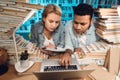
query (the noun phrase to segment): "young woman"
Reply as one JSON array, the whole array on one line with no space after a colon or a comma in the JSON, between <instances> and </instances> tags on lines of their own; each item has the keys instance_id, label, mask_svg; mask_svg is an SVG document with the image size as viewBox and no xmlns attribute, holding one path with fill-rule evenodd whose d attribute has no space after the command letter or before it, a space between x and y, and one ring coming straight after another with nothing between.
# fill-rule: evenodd
<instances>
[{"instance_id":1,"label":"young woman","mask_svg":"<svg viewBox=\"0 0 120 80\"><path fill-rule=\"evenodd\" d=\"M33 43L37 43L37 47L38 45L43 53L51 55L52 53L49 51L43 49L43 45L45 49L46 48L52 48L54 49L58 47L62 47L63 49L64 45L64 39L65 35L64 28L61 23L61 18L62 14L60 8L58 6L51 4L50 4L46 6L42 14L42 21L40 21L33 25L31 29L31 40Z\"/></svg>"}]
</instances>

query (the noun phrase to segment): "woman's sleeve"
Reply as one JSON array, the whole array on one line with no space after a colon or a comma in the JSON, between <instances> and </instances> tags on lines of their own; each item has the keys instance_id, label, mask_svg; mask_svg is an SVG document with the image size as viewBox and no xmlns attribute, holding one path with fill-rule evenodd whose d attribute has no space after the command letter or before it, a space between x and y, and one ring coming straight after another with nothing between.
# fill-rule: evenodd
<instances>
[{"instance_id":1,"label":"woman's sleeve","mask_svg":"<svg viewBox=\"0 0 120 80\"><path fill-rule=\"evenodd\" d=\"M59 43L58 47L64 47L65 45L65 30L64 26L61 26L60 36Z\"/></svg>"},{"instance_id":2,"label":"woman's sleeve","mask_svg":"<svg viewBox=\"0 0 120 80\"><path fill-rule=\"evenodd\" d=\"M31 37L30 41L34 43L37 43L37 33L34 25L33 24L31 28L31 32L30 35L31 33Z\"/></svg>"}]
</instances>

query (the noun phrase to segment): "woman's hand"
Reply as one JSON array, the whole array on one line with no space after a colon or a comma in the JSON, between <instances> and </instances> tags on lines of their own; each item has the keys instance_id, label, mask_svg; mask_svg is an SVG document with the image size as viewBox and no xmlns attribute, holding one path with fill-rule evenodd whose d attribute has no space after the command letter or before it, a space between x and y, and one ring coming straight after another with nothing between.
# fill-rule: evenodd
<instances>
[{"instance_id":1,"label":"woman's hand","mask_svg":"<svg viewBox=\"0 0 120 80\"><path fill-rule=\"evenodd\" d=\"M53 44L49 43L49 45L45 47L48 48L57 49L57 47Z\"/></svg>"},{"instance_id":2,"label":"woman's hand","mask_svg":"<svg viewBox=\"0 0 120 80\"><path fill-rule=\"evenodd\" d=\"M53 52L48 50L44 50L47 48L51 48L54 49L58 48L56 46L50 43L49 44L49 45L44 47L40 47L40 51L45 54L50 55L52 55Z\"/></svg>"},{"instance_id":3,"label":"woman's hand","mask_svg":"<svg viewBox=\"0 0 120 80\"><path fill-rule=\"evenodd\" d=\"M39 48L41 53L49 55L52 55L52 51L46 50L45 51L45 47L43 48L41 47Z\"/></svg>"}]
</instances>

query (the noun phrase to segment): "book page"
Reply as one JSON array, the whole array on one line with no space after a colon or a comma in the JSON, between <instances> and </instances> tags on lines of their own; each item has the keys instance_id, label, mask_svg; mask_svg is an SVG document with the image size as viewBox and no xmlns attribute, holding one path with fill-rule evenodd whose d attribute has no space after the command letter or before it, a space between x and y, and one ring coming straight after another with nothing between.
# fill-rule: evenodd
<instances>
[{"instance_id":1,"label":"book page","mask_svg":"<svg viewBox=\"0 0 120 80\"><path fill-rule=\"evenodd\" d=\"M58 49L48 48L44 49L47 50L55 52L64 52L66 50L64 48L58 47L56 48Z\"/></svg>"}]
</instances>

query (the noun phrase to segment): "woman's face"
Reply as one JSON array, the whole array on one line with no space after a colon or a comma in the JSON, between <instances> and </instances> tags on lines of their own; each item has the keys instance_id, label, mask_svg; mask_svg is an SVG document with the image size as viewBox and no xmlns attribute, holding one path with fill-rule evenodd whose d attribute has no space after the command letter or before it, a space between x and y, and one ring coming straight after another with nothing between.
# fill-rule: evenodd
<instances>
[{"instance_id":1,"label":"woman's face","mask_svg":"<svg viewBox=\"0 0 120 80\"><path fill-rule=\"evenodd\" d=\"M60 23L61 19L61 16L58 15L54 13L49 13L46 18L43 18L43 20L45 24L43 25L45 25L45 29L51 32L52 32L57 28Z\"/></svg>"}]
</instances>

